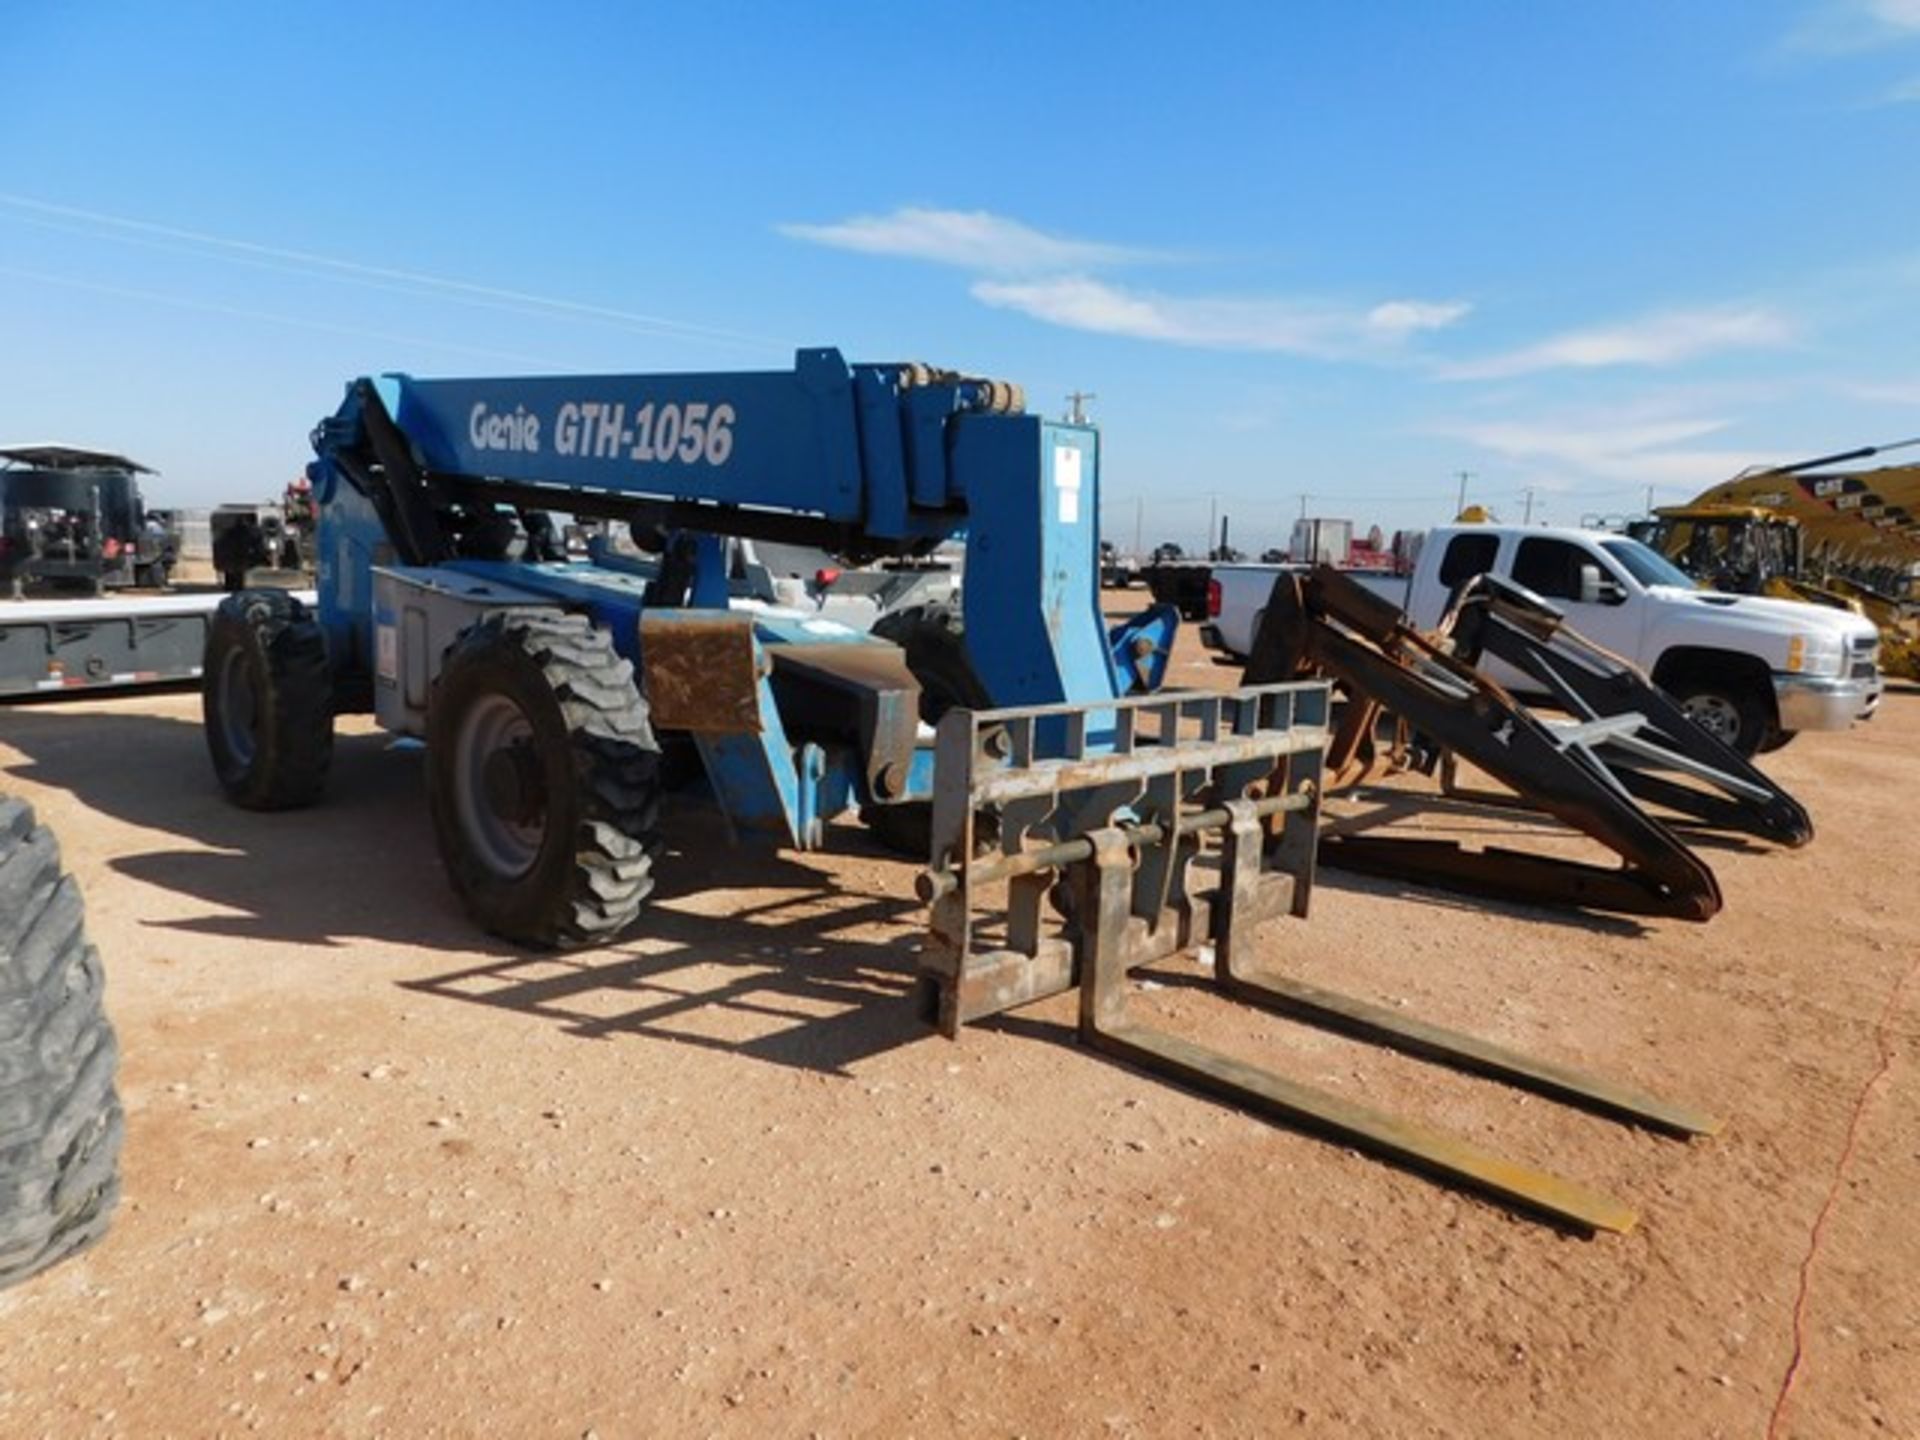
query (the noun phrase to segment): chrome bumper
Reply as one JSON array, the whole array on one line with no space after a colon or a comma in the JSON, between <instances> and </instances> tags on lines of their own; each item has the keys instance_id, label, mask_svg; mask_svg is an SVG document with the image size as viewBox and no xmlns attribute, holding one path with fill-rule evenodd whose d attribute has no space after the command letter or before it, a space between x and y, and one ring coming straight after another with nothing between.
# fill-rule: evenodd
<instances>
[{"instance_id":1,"label":"chrome bumper","mask_svg":"<svg viewBox=\"0 0 1920 1440\"><path fill-rule=\"evenodd\" d=\"M1773 679L1780 728L1784 731L1845 729L1857 721L1870 719L1878 707L1884 685L1877 671L1870 677L1824 678L1776 674Z\"/></svg>"}]
</instances>

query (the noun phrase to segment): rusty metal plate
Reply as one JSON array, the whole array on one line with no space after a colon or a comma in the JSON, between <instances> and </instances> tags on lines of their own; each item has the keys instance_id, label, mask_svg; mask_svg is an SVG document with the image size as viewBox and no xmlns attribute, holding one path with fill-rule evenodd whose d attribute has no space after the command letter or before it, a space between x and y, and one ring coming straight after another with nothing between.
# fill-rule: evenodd
<instances>
[{"instance_id":1,"label":"rusty metal plate","mask_svg":"<svg viewBox=\"0 0 1920 1440\"><path fill-rule=\"evenodd\" d=\"M826 677L836 682L870 690L919 690L919 683L907 666L905 651L895 645L815 642L783 644L769 651L778 669Z\"/></svg>"},{"instance_id":2,"label":"rusty metal plate","mask_svg":"<svg viewBox=\"0 0 1920 1440\"><path fill-rule=\"evenodd\" d=\"M714 611L653 611L642 615L640 626L644 687L655 728L707 734L758 733L762 728L759 699L760 670L751 617Z\"/></svg>"}]
</instances>

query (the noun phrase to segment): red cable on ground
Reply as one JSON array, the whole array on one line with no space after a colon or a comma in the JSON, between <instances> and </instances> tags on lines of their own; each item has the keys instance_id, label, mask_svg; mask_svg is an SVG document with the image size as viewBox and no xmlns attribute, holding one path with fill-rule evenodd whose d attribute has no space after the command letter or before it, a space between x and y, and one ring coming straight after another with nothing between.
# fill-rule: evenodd
<instances>
[{"instance_id":1,"label":"red cable on ground","mask_svg":"<svg viewBox=\"0 0 1920 1440\"><path fill-rule=\"evenodd\" d=\"M1893 1053L1889 1040L1890 1027L1907 986L1920 971L1920 955L1914 961L1890 993L1875 1028L1875 1043L1880 1063L1860 1090L1850 1119L1842 1152L1837 1162L1829 1190L1809 1232L1808 1247L1800 1265L1798 1287L1792 1313L1794 1345L1792 1357L1784 1375L1766 1429L1767 1440L1775 1440L1801 1366L1805 1347L1805 1313L1812 1269L1822 1243L1826 1222L1835 1206L1856 1148L1860 1128L1872 1093L1891 1068Z\"/></svg>"}]
</instances>

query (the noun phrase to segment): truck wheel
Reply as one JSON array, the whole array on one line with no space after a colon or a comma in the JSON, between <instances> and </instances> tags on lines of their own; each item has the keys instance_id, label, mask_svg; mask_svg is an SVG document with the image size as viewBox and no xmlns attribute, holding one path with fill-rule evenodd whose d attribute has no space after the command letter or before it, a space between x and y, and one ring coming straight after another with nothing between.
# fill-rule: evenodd
<instances>
[{"instance_id":1,"label":"truck wheel","mask_svg":"<svg viewBox=\"0 0 1920 1440\"><path fill-rule=\"evenodd\" d=\"M1751 758L1762 745L1772 727L1766 706L1750 687L1735 680L1708 677L1684 679L1675 686L1672 693L1680 707L1692 720L1744 758Z\"/></svg>"},{"instance_id":2,"label":"truck wheel","mask_svg":"<svg viewBox=\"0 0 1920 1440\"><path fill-rule=\"evenodd\" d=\"M103 974L98 952L85 940L82 900L72 878L62 874L57 843L22 801L0 799L0 1289L26 1278L93 1243L104 1234L119 1194L118 1163L124 1120L114 1085L117 1056L115 1037L102 1009Z\"/></svg>"},{"instance_id":3,"label":"truck wheel","mask_svg":"<svg viewBox=\"0 0 1920 1440\"><path fill-rule=\"evenodd\" d=\"M951 708L990 709L991 701L973 669L966 650L964 624L959 604L950 600L907 607L881 616L872 627L871 634L900 646L905 653L907 666L921 686L920 711L922 720L933 725ZM861 817L880 844L904 857L928 861L932 846L931 803L917 802L863 807Z\"/></svg>"},{"instance_id":4,"label":"truck wheel","mask_svg":"<svg viewBox=\"0 0 1920 1440\"><path fill-rule=\"evenodd\" d=\"M497 612L467 629L453 645L433 689L428 712L429 798L441 859L467 911L490 933L537 948L566 948L609 941L635 921L653 884L651 867L658 810L660 753L631 666L586 617L556 612Z\"/></svg>"},{"instance_id":5,"label":"truck wheel","mask_svg":"<svg viewBox=\"0 0 1920 1440\"><path fill-rule=\"evenodd\" d=\"M231 800L245 808L259 810L295 808L315 802L324 789L332 752L332 686L323 630L298 601L284 591L252 590L229 596L219 604L209 629L202 674L203 717L208 746L218 780Z\"/></svg>"}]
</instances>

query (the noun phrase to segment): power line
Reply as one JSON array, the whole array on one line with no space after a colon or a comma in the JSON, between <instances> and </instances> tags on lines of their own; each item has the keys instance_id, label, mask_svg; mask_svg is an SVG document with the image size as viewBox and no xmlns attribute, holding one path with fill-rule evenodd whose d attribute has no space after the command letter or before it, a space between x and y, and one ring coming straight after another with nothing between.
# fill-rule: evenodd
<instances>
[{"instance_id":1,"label":"power line","mask_svg":"<svg viewBox=\"0 0 1920 1440\"><path fill-rule=\"evenodd\" d=\"M562 363L549 358L426 337L373 330L298 316L261 311L167 293L103 284L76 278L0 266L0 276L81 290L121 298L338 335L390 344L427 347L549 369L564 369Z\"/></svg>"},{"instance_id":2,"label":"power line","mask_svg":"<svg viewBox=\"0 0 1920 1440\"><path fill-rule=\"evenodd\" d=\"M658 316L426 273L375 265L48 202L0 191L0 205L35 215L94 225L97 237L124 243L143 243L133 237L157 237L204 248L204 257L257 265L264 259L304 267L307 273L363 284L373 281L409 286L459 302L499 308L502 304L529 308L552 316L611 322L679 338L734 345L770 346L782 343L769 338Z\"/></svg>"}]
</instances>

